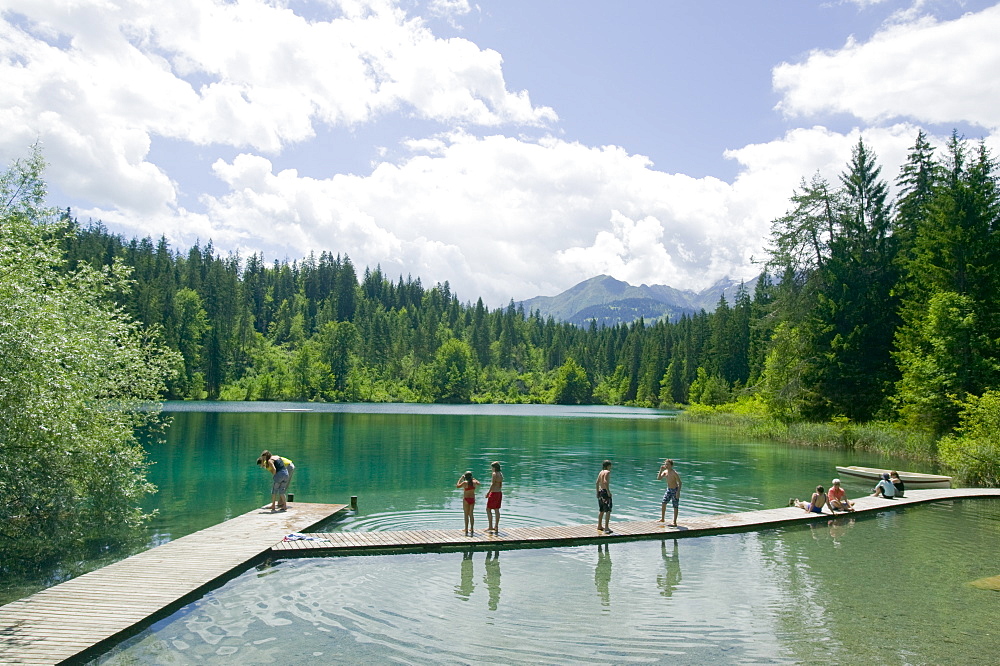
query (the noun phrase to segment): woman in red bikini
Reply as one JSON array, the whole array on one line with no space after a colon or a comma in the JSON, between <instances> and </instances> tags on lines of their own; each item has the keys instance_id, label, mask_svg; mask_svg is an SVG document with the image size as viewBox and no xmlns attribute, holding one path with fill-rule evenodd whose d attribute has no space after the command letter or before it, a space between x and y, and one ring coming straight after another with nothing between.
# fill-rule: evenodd
<instances>
[{"instance_id":1,"label":"woman in red bikini","mask_svg":"<svg viewBox=\"0 0 1000 666\"><path fill-rule=\"evenodd\" d=\"M474 515L473 511L475 503L475 498L476 490L480 484L479 480L474 479L471 471L467 471L456 483L456 488L463 488L463 503L465 534L469 536L473 535L474 525Z\"/></svg>"}]
</instances>

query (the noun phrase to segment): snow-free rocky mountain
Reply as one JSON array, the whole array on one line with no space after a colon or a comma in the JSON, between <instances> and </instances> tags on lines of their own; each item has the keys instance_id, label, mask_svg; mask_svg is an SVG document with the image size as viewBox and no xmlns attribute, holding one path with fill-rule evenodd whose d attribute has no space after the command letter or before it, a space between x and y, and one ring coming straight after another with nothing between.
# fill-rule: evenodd
<instances>
[{"instance_id":1,"label":"snow-free rocky mountain","mask_svg":"<svg viewBox=\"0 0 1000 666\"><path fill-rule=\"evenodd\" d=\"M665 285L646 285L634 286L606 275L601 275L582 282L556 296L538 296L521 302L525 313L539 312L543 318L552 317L556 320L569 322L587 328L593 321L598 327L632 322L641 317L648 323L663 319L676 322L684 314L693 314L703 310L713 312L723 294L731 307L735 300L740 281L724 278L702 291L681 290ZM751 297L757 282L756 278L744 284Z\"/></svg>"}]
</instances>

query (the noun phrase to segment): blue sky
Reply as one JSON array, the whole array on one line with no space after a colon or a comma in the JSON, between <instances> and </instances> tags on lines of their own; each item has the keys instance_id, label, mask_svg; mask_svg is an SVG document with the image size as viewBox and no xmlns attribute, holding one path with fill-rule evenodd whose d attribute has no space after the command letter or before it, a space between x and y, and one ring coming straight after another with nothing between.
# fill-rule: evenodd
<instances>
[{"instance_id":1,"label":"blue sky","mask_svg":"<svg viewBox=\"0 0 1000 666\"><path fill-rule=\"evenodd\" d=\"M391 277L410 274L429 285L447 279L463 301L482 297L492 307L538 295L552 295L601 272L631 282L700 289L723 277L744 278L758 273L771 220L783 214L797 182L817 172L836 179L860 136L876 150L890 182L921 127L940 144L953 128L998 150L1000 121L1000 8L993 2L935 0L557 2L553 0L272 0L147 2L139 0L0 0L0 159L7 164L38 140L49 163L50 202L129 236L164 235L179 249L210 239L219 252L264 252L266 259L300 259L313 250L347 254L359 267L380 265Z\"/></svg>"}]
</instances>

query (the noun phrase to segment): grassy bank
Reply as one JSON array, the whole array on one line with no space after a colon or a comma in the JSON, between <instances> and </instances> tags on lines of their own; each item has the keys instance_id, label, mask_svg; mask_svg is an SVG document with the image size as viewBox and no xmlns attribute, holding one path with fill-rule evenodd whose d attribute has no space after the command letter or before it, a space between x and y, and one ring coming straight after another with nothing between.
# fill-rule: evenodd
<instances>
[{"instance_id":1,"label":"grassy bank","mask_svg":"<svg viewBox=\"0 0 1000 666\"><path fill-rule=\"evenodd\" d=\"M741 434L751 438L784 442L792 445L870 451L922 461L939 462L937 451L937 440L929 434L903 429L893 424L884 422L854 423L845 419L822 423L798 422L786 423L756 410L752 404L737 403L717 406L692 405L678 415L678 419L686 422L720 425L733 428Z\"/></svg>"}]
</instances>

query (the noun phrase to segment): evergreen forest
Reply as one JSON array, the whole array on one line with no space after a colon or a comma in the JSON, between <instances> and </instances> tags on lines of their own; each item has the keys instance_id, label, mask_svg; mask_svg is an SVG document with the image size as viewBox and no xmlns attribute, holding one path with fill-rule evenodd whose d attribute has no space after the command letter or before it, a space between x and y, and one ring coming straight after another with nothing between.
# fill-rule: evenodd
<instances>
[{"instance_id":1,"label":"evergreen forest","mask_svg":"<svg viewBox=\"0 0 1000 666\"><path fill-rule=\"evenodd\" d=\"M891 189L872 149L859 140L837 181L805 177L790 199L787 213L772 222L768 261L752 294L742 287L713 310L670 321L636 321L627 325L582 328L509 305L495 309L458 299L447 282L425 287L418 278L385 275L378 266L357 269L345 252L325 251L298 261L266 261L261 254L220 256L209 243L184 250L170 247L165 238L125 239L97 223L81 225L64 211L66 270L124 265L131 270L131 282L114 295L123 312L155 331L175 354L167 399L361 401L594 403L643 406L690 405L761 415L779 422L878 423L934 437L952 465L986 479L997 474L998 444L977 440L974 433L995 433L991 419L1000 420L1000 254L1000 207L996 161L982 142L967 141L955 133L937 150L920 131Z\"/></svg>"}]
</instances>

